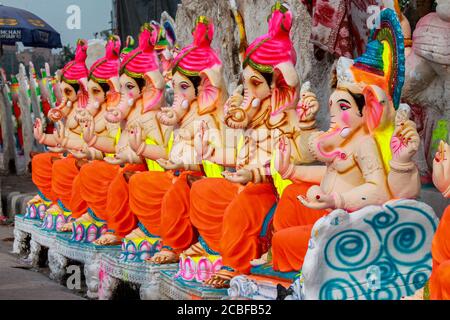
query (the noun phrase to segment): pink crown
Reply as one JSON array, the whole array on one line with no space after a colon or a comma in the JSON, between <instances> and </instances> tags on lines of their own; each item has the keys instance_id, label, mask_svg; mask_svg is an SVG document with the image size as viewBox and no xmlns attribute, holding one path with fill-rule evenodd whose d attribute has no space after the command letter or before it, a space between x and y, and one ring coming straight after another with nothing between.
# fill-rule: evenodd
<instances>
[{"instance_id":1,"label":"pink crown","mask_svg":"<svg viewBox=\"0 0 450 320\"><path fill-rule=\"evenodd\" d=\"M197 76L202 70L209 69L216 65L221 65L222 63L217 53L210 47L214 34L214 27L213 23L209 21L209 19L203 16L201 16L197 19L195 28L193 32L193 37L194 39L192 44L182 49L180 53L175 57L173 64L173 72L178 71L188 76Z\"/></svg>"},{"instance_id":2,"label":"pink crown","mask_svg":"<svg viewBox=\"0 0 450 320\"><path fill-rule=\"evenodd\" d=\"M62 78L65 82L72 83L77 83L79 79L86 78L88 77L88 70L85 63L87 56L87 48L88 48L86 40L81 39L77 41L77 46L74 60L66 64L62 70L61 75L62 73Z\"/></svg>"},{"instance_id":3,"label":"pink crown","mask_svg":"<svg viewBox=\"0 0 450 320\"><path fill-rule=\"evenodd\" d=\"M292 14L290 10L278 2L272 9L272 14L268 22L268 33L257 38L246 50L244 62L244 67L250 65L257 70L261 72L272 73L274 67L283 62L292 62L295 66L296 62L296 53L290 38L290 32L292 25Z\"/></svg>"},{"instance_id":4,"label":"pink crown","mask_svg":"<svg viewBox=\"0 0 450 320\"><path fill-rule=\"evenodd\" d=\"M102 83L107 83L108 79L119 76L120 59L120 54L121 42L119 37L115 36L111 36L108 41L106 45L106 50L105 57L98 59L92 66L89 72L89 77L97 82Z\"/></svg>"},{"instance_id":5,"label":"pink crown","mask_svg":"<svg viewBox=\"0 0 450 320\"><path fill-rule=\"evenodd\" d=\"M150 71L159 70L158 58L154 49L158 39L159 31L159 26L146 23L142 28L139 38L139 46L124 57L124 59L121 65L121 71L132 77L137 77L142 78L145 73Z\"/></svg>"}]
</instances>

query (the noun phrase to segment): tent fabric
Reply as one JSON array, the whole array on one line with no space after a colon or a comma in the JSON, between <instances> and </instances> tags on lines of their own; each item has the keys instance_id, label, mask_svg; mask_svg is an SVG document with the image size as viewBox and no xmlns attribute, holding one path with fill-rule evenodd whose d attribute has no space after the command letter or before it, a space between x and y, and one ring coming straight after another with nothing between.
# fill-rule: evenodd
<instances>
[{"instance_id":1,"label":"tent fabric","mask_svg":"<svg viewBox=\"0 0 450 320\"><path fill-rule=\"evenodd\" d=\"M62 47L60 35L57 31L39 17L28 11L8 6L0 5L0 43L3 45L14 45L18 42L22 42L24 46L50 48L60 48Z\"/></svg>"},{"instance_id":2,"label":"tent fabric","mask_svg":"<svg viewBox=\"0 0 450 320\"><path fill-rule=\"evenodd\" d=\"M140 28L145 22L147 22L154 20L159 22L162 12L165 11L175 18L177 7L181 0L116 0L116 10L118 33L121 37L122 42L125 43L127 35L138 36Z\"/></svg>"}]
</instances>

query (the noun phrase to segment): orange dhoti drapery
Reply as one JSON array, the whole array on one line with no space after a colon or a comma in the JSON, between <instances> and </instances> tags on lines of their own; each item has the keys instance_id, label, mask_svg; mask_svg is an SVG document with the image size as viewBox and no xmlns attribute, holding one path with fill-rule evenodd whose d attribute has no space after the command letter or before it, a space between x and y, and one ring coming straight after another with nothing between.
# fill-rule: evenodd
<instances>
[{"instance_id":1,"label":"orange dhoti drapery","mask_svg":"<svg viewBox=\"0 0 450 320\"><path fill-rule=\"evenodd\" d=\"M86 202L81 198L80 191L80 184L78 176L79 174L79 169L76 164L76 160L74 157L71 156L58 160L53 163L52 177L51 181L53 194L65 208L72 212L72 217L76 219L82 216L87 210Z\"/></svg>"},{"instance_id":2,"label":"orange dhoti drapery","mask_svg":"<svg viewBox=\"0 0 450 320\"><path fill-rule=\"evenodd\" d=\"M35 155L32 159L32 180L39 190L42 195L47 199L53 202L57 200L55 195L52 190L52 170L53 166L54 158L61 158L61 154L48 152L49 153L42 153Z\"/></svg>"},{"instance_id":3,"label":"orange dhoti drapery","mask_svg":"<svg viewBox=\"0 0 450 320\"><path fill-rule=\"evenodd\" d=\"M446 208L446 209L441 219L432 243L432 250L433 268L429 283L430 293L430 299L441 299L450 300L450 206Z\"/></svg>"},{"instance_id":4,"label":"orange dhoti drapery","mask_svg":"<svg viewBox=\"0 0 450 320\"><path fill-rule=\"evenodd\" d=\"M143 164L129 164L122 168L118 165L109 164L103 161L94 161L83 166L80 171L79 182L81 198L86 202L91 214L95 218L106 222L109 229L113 231L117 236L122 237L131 232L136 226L136 221L133 216L129 214L128 195L128 185L123 174L126 171L145 171L147 167Z\"/></svg>"},{"instance_id":5,"label":"orange dhoti drapery","mask_svg":"<svg viewBox=\"0 0 450 320\"><path fill-rule=\"evenodd\" d=\"M280 272L299 271L301 268L308 248L308 244L313 226L315 222L329 212L322 210L315 210L303 206L297 198L299 194L305 196L311 185L307 183L296 183L289 186L285 189L276 209L274 216L274 234L272 240L272 249L273 269Z\"/></svg>"},{"instance_id":6,"label":"orange dhoti drapery","mask_svg":"<svg viewBox=\"0 0 450 320\"><path fill-rule=\"evenodd\" d=\"M249 273L251 268L250 261L261 256L262 250L259 236L266 216L276 201L275 191L272 185L268 183L258 184L249 183L245 187L220 178L208 178L193 183L191 190L191 204L190 217L193 224L209 248L221 254L224 265L242 273Z\"/></svg>"},{"instance_id":7,"label":"orange dhoti drapery","mask_svg":"<svg viewBox=\"0 0 450 320\"><path fill-rule=\"evenodd\" d=\"M169 248L175 252L179 253L188 248L193 242L195 237L195 233L189 218L190 198L190 188L187 181L188 175L202 175L202 172L186 171L181 172L179 176L175 176L174 171L158 172L160 171L151 171L133 175L130 180L130 205L131 211L138 219L141 225L151 234L162 238L164 247Z\"/></svg>"}]
</instances>

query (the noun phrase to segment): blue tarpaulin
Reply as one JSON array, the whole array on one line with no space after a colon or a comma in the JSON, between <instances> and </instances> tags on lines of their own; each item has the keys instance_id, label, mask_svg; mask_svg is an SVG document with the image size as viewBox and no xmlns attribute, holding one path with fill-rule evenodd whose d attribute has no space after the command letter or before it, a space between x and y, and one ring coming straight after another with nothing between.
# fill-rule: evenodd
<instances>
[{"instance_id":1,"label":"blue tarpaulin","mask_svg":"<svg viewBox=\"0 0 450 320\"><path fill-rule=\"evenodd\" d=\"M18 42L22 42L24 46L31 47L58 48L62 48L60 34L47 23L37 16L25 10L7 6L0 5L0 44L5 45L14 45Z\"/></svg>"}]
</instances>

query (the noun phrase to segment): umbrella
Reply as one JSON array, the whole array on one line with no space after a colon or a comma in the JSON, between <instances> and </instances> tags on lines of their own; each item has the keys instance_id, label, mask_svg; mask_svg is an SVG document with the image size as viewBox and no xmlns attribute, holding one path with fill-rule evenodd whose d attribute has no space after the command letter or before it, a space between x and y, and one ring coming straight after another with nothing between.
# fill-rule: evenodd
<instances>
[{"instance_id":1,"label":"umbrella","mask_svg":"<svg viewBox=\"0 0 450 320\"><path fill-rule=\"evenodd\" d=\"M22 42L24 46L31 47L56 48L62 48L60 34L47 23L37 16L25 10L12 7L6 6L0 4L0 45L15 45L16 42Z\"/></svg>"}]
</instances>

